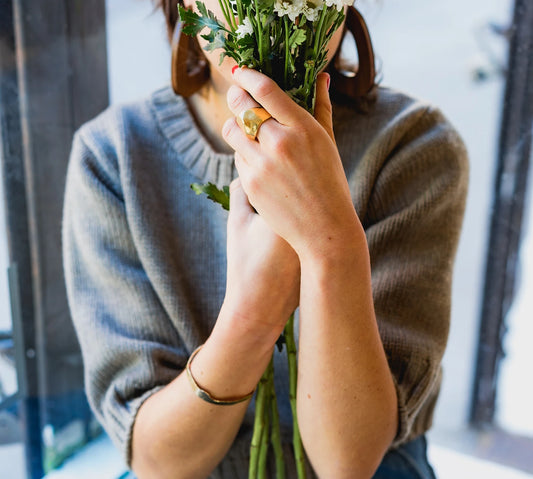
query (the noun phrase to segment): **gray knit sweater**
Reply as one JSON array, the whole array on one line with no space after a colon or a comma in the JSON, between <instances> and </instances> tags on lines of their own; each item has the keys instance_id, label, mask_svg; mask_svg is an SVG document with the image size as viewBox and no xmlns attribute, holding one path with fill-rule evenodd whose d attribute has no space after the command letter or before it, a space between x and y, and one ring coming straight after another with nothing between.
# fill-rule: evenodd
<instances>
[{"instance_id":1,"label":"gray knit sweater","mask_svg":"<svg viewBox=\"0 0 533 479\"><path fill-rule=\"evenodd\" d=\"M181 373L191 352L208 337L218 315L225 293L227 213L217 205L194 194L189 185L195 181L228 184L236 174L231 155L215 153L195 123L184 100L165 87L142 101L109 108L75 134L68 170L62 226L64 266L69 303L84 357L87 395L94 412L129 464L132 427L138 407L150 396ZM366 116L344 106L334 106L335 134L357 213L365 229L371 258L373 294L379 329L397 389L400 421L394 445L401 444L426 431L430 426L441 377L441 362L449 329L452 268L463 215L468 176L467 153L460 136L437 108L385 87L380 87L376 104ZM212 478L247 478L247 455L253 415L252 401L236 441ZM291 425L284 357L276 356L276 378L283 435L289 442ZM289 463L293 460L290 449L285 447Z\"/></svg>"}]
</instances>

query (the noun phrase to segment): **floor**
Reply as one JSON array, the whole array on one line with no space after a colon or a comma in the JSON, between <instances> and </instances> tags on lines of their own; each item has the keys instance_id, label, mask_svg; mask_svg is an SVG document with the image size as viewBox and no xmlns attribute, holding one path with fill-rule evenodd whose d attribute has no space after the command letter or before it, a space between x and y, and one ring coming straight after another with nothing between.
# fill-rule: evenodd
<instances>
[{"instance_id":1,"label":"floor","mask_svg":"<svg viewBox=\"0 0 533 479\"><path fill-rule=\"evenodd\" d=\"M428 454L439 479L475 479L479 478L488 479L531 479L533 475L480 459L449 449L436 445L431 445ZM45 479L94 479L96 471L94 458L98 457L98 479L118 479L125 470L109 439L102 437L72 460L65 464L62 468L47 475Z\"/></svg>"}]
</instances>

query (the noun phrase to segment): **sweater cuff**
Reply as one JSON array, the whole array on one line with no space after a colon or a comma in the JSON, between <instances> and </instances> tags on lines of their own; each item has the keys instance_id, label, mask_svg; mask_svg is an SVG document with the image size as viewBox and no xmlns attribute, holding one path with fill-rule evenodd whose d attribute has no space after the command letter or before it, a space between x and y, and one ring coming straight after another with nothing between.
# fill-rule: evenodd
<instances>
[{"instance_id":1,"label":"sweater cuff","mask_svg":"<svg viewBox=\"0 0 533 479\"><path fill-rule=\"evenodd\" d=\"M435 372L428 372L423 381L416 390L410 397L406 397L405 389L398 383L397 378L393 376L393 380L396 391L398 404L398 426L397 433L389 449L394 449L426 432L431 427L433 414L439 392L442 375L442 370L440 366Z\"/></svg>"},{"instance_id":2,"label":"sweater cuff","mask_svg":"<svg viewBox=\"0 0 533 479\"><path fill-rule=\"evenodd\" d=\"M102 423L106 425L107 432L115 445L118 449L127 467L131 470L133 426L139 410L143 403L153 395L165 387L164 385L160 385L146 392L142 395L127 403L126 407L109 410L107 412L109 419Z\"/></svg>"}]
</instances>

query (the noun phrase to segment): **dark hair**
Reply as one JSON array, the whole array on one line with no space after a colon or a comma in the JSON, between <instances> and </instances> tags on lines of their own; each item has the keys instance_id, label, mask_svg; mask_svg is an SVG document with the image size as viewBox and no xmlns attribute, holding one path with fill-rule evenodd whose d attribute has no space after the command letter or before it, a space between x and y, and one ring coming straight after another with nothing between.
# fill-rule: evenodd
<instances>
[{"instance_id":1,"label":"dark hair","mask_svg":"<svg viewBox=\"0 0 533 479\"><path fill-rule=\"evenodd\" d=\"M178 13L177 2L174 0L151 0L154 5L154 10L160 9L164 12L166 22L168 39L170 44L172 39L172 35L178 20ZM182 4L181 0L179 3Z\"/></svg>"},{"instance_id":2,"label":"dark hair","mask_svg":"<svg viewBox=\"0 0 533 479\"><path fill-rule=\"evenodd\" d=\"M375 102L377 98L377 88L382 78L377 79L377 73L372 88L363 96L354 97L343 92L338 89L333 80L331 87L331 96L332 100L342 104L352 104L360 113L367 113ZM167 35L170 43L172 39L173 33L178 20L178 12L176 0L152 0L155 10L161 9L165 16L167 31ZM338 54L335 58L341 62L343 61ZM332 64L327 68L336 68L336 64Z\"/></svg>"}]
</instances>

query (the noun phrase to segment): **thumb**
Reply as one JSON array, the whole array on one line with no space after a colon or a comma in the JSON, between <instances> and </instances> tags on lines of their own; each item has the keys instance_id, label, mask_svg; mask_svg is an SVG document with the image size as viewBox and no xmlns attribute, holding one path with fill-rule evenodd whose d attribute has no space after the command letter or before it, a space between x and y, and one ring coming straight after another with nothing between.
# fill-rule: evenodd
<instances>
[{"instance_id":1,"label":"thumb","mask_svg":"<svg viewBox=\"0 0 533 479\"><path fill-rule=\"evenodd\" d=\"M316 95L314 117L326 131L332 140L335 141L333 129L332 114L332 107L329 95L329 87L330 77L329 73L324 72L319 74L317 78Z\"/></svg>"}]
</instances>

